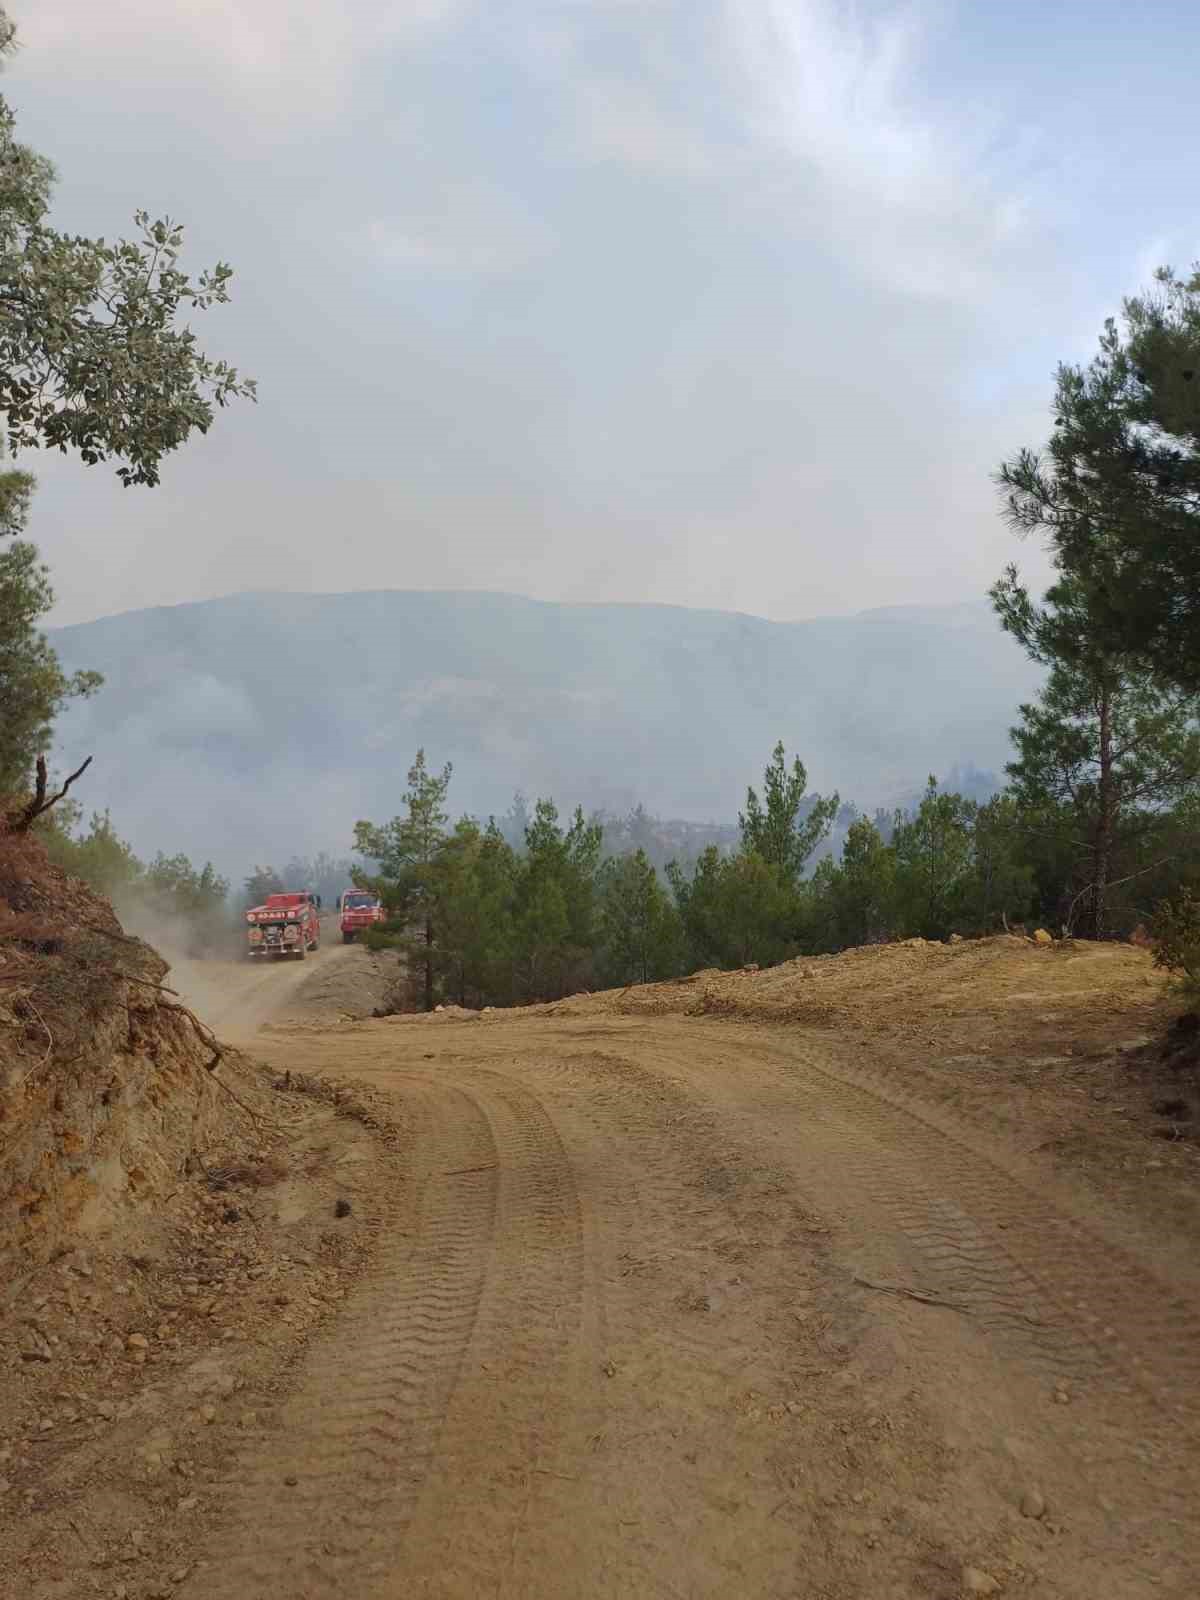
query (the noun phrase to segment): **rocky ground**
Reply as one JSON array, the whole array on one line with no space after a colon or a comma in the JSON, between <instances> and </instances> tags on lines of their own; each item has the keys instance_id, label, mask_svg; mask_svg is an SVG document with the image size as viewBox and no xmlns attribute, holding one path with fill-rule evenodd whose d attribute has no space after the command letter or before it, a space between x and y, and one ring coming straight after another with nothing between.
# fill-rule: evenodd
<instances>
[{"instance_id":1,"label":"rocky ground","mask_svg":"<svg viewBox=\"0 0 1200 1600\"><path fill-rule=\"evenodd\" d=\"M98 1594L122 1600L171 1594L186 1575L212 1506L212 1487L248 1439L270 1435L295 1360L315 1331L335 1319L351 1285L377 1245L381 1192L398 1160L403 1138L391 1112L347 1090L256 1076L245 1068L238 1081L255 1115L237 1110L226 1139L196 1156L156 1212L75 1249L66 1242L8 1298L0 1328L0 1510L0 1594L33 1599Z\"/></svg>"}]
</instances>

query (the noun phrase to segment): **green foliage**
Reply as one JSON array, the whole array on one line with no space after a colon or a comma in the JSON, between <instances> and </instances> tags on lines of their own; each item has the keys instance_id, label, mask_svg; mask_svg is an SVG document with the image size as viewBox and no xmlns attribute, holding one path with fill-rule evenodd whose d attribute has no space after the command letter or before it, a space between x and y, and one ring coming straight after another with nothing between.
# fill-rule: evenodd
<instances>
[{"instance_id":1,"label":"green foliage","mask_svg":"<svg viewBox=\"0 0 1200 1600\"><path fill-rule=\"evenodd\" d=\"M806 804L807 772L798 757L788 771L783 743L776 744L771 761L764 771L764 803L752 787L747 790L746 812L739 816L743 852L752 853L775 870L782 884L793 887L799 880L809 857L827 834L839 809L838 795L823 799L816 795Z\"/></svg>"},{"instance_id":2,"label":"green foliage","mask_svg":"<svg viewBox=\"0 0 1200 1600\"><path fill-rule=\"evenodd\" d=\"M404 892L419 895L420 887L430 872L445 841L448 816L445 808L452 768L448 764L439 777L431 774L426 766L425 751L420 749L408 774L408 786L404 799L405 810L380 827L363 820L355 824L355 851L376 863L380 873L392 885L403 887Z\"/></svg>"},{"instance_id":3,"label":"green foliage","mask_svg":"<svg viewBox=\"0 0 1200 1600\"><path fill-rule=\"evenodd\" d=\"M199 351L193 332L179 318L228 300L231 269L222 262L193 281L178 267L183 230L172 221L135 213L140 238L113 242L60 233L47 223L55 176L50 163L17 140L13 109L0 97L0 398L10 450L47 447L77 453L88 465L116 458L119 476L125 484L157 484L161 461L194 431L207 432L217 408L238 396L254 396L254 386L223 361L212 362ZM12 24L0 11L0 51L12 48ZM0 523L6 521L6 495L0 492Z\"/></svg>"},{"instance_id":4,"label":"green foliage","mask_svg":"<svg viewBox=\"0 0 1200 1600\"><path fill-rule=\"evenodd\" d=\"M639 804L620 817L603 811L595 813L592 820L602 827L602 853L605 857L631 855L640 850L651 864L662 874L673 860L690 872L703 851L713 844L725 852L736 848L741 833L736 824L699 823L658 817Z\"/></svg>"},{"instance_id":5,"label":"green foliage","mask_svg":"<svg viewBox=\"0 0 1200 1600\"><path fill-rule=\"evenodd\" d=\"M78 824L78 808L69 808L65 804L46 815L39 824L39 833L52 860L87 883L108 899L114 900L139 880L144 871L131 846L117 834L108 812L93 813L87 831L74 832Z\"/></svg>"},{"instance_id":6,"label":"green foliage","mask_svg":"<svg viewBox=\"0 0 1200 1600\"><path fill-rule=\"evenodd\" d=\"M799 947L799 907L796 889L786 876L786 870L753 852L741 852L722 863L723 935L720 964L730 966L775 964L796 953Z\"/></svg>"},{"instance_id":7,"label":"green foliage","mask_svg":"<svg viewBox=\"0 0 1200 1600\"><path fill-rule=\"evenodd\" d=\"M31 474L13 469L0 470L0 538L19 535L26 528L35 480Z\"/></svg>"},{"instance_id":8,"label":"green foliage","mask_svg":"<svg viewBox=\"0 0 1200 1600\"><path fill-rule=\"evenodd\" d=\"M1058 885L1054 921L1101 938L1110 930L1114 911L1113 889L1144 869L1144 847L1162 832L1165 819L1200 787L1200 736L1197 732L1198 698L1150 677L1135 657L1110 649L1108 632L1097 625L1090 588L1067 577L1052 586L1042 607L1036 607L1011 568L991 592L1004 627L1050 672L1038 702L1021 706L1021 722L1012 732L1017 758L1007 766L1014 806L1043 837L1040 853L1043 878Z\"/></svg>"},{"instance_id":9,"label":"green foliage","mask_svg":"<svg viewBox=\"0 0 1200 1600\"><path fill-rule=\"evenodd\" d=\"M1200 992L1200 900L1191 889L1184 887L1173 900L1164 901L1157 906L1153 923L1154 965L1179 975L1189 989Z\"/></svg>"},{"instance_id":10,"label":"green foliage","mask_svg":"<svg viewBox=\"0 0 1200 1600\"><path fill-rule=\"evenodd\" d=\"M552 876L540 874L527 878L517 902L514 927L514 966L519 979L519 990L527 998L557 998L563 991L563 974L571 958L570 931L566 897L563 885Z\"/></svg>"},{"instance_id":11,"label":"green foliage","mask_svg":"<svg viewBox=\"0 0 1200 1600\"><path fill-rule=\"evenodd\" d=\"M18 141L13 110L0 96L0 408L9 452L46 447L77 454L87 465L114 459L124 484L156 484L162 459L195 431L206 432L218 407L255 391L229 364L205 358L183 316L227 300L230 269L222 263L193 281L178 268L183 233L177 224L136 213L140 240L113 242L60 233L47 223L55 176L49 161ZM93 692L102 680L94 673L65 674L37 624L53 602L47 573L32 545L16 540L0 556L0 796L26 785L34 759L45 751L57 715L68 698ZM0 470L0 537L20 535L25 528L34 481L27 472ZM0 7L0 57L14 48L15 26Z\"/></svg>"},{"instance_id":12,"label":"green foliage","mask_svg":"<svg viewBox=\"0 0 1200 1600\"><path fill-rule=\"evenodd\" d=\"M1152 292L1126 301L1122 318L1105 323L1097 356L1085 367L1060 366L1056 381L1054 433L1043 454L1025 450L1000 469L1009 520L1019 531L1047 536L1059 577L1039 608L1010 567L991 594L1003 625L1050 672L1038 702L1021 707L1021 723L1013 732L1017 759L1008 767L1012 801L1030 838L1026 853L1043 915L1096 937L1141 918L1140 892L1162 886L1164 867L1178 885L1195 859L1195 844L1182 836L1178 818L1194 809L1200 780L1200 402L1200 270L1183 280L1163 269Z\"/></svg>"},{"instance_id":13,"label":"green foliage","mask_svg":"<svg viewBox=\"0 0 1200 1600\"><path fill-rule=\"evenodd\" d=\"M208 863L196 869L185 854L167 856L160 852L148 867L137 858L131 846L118 835L108 813L93 813L87 831L80 829L77 811L69 806L48 814L39 824L39 833L52 860L110 900L128 931L162 947L195 956L225 954L234 949L237 929L229 903L230 884Z\"/></svg>"},{"instance_id":14,"label":"green foliage","mask_svg":"<svg viewBox=\"0 0 1200 1600\"><path fill-rule=\"evenodd\" d=\"M684 936L688 968L702 968L722 964L721 952L725 949L724 921L724 877L725 859L714 844L704 850L694 866L690 877L674 862L668 866L667 875L675 900Z\"/></svg>"},{"instance_id":15,"label":"green foliage","mask_svg":"<svg viewBox=\"0 0 1200 1600\"><path fill-rule=\"evenodd\" d=\"M514 853L493 822L484 830L473 819L463 818L447 838L438 861L435 963L445 994L464 1006L474 1003L510 1003L513 996L512 890L515 867Z\"/></svg>"},{"instance_id":16,"label":"green foliage","mask_svg":"<svg viewBox=\"0 0 1200 1600\"><path fill-rule=\"evenodd\" d=\"M896 916L896 858L873 822L860 817L848 829L839 866L829 858L821 862L814 875L810 942L818 948L833 950L883 941L889 936Z\"/></svg>"},{"instance_id":17,"label":"green foliage","mask_svg":"<svg viewBox=\"0 0 1200 1600\"><path fill-rule=\"evenodd\" d=\"M160 851L146 870L144 880L148 889L182 914L204 913L227 900L230 886L227 880L217 873L211 862L198 869L194 868L187 856L181 853L169 857Z\"/></svg>"},{"instance_id":18,"label":"green foliage","mask_svg":"<svg viewBox=\"0 0 1200 1600\"><path fill-rule=\"evenodd\" d=\"M530 810L523 800L514 808L525 820L519 849L510 840L513 813L501 824L463 818L450 830L446 808L450 769L431 777L421 751L410 773L405 812L383 827L361 821L356 828L356 847L379 871L369 882L384 898L391 920L367 936L372 947L397 949L421 975L426 1007L434 1005L439 994L463 1004L508 1004L554 998L592 984L596 970L674 970L678 947L676 915L644 855L627 869L601 864L602 828L577 809L564 827L553 801L540 798Z\"/></svg>"},{"instance_id":19,"label":"green foliage","mask_svg":"<svg viewBox=\"0 0 1200 1600\"><path fill-rule=\"evenodd\" d=\"M602 839L601 826L587 822L578 808L564 831L554 802L539 798L525 836L525 850L516 875L514 901L514 957L527 996L550 998L590 984L594 929L596 882Z\"/></svg>"},{"instance_id":20,"label":"green foliage","mask_svg":"<svg viewBox=\"0 0 1200 1600\"><path fill-rule=\"evenodd\" d=\"M69 698L92 694L102 681L98 674L80 671L69 677L63 672L57 655L38 626L54 601L47 568L39 561L36 547L19 539L0 549L0 795L10 794L26 786L35 758L45 750L56 716Z\"/></svg>"},{"instance_id":21,"label":"green foliage","mask_svg":"<svg viewBox=\"0 0 1200 1600\"><path fill-rule=\"evenodd\" d=\"M852 946L914 936L941 940L953 933L971 936L997 931L1007 919L1018 921L1027 914L1034 896L1034 873L1024 854L1029 839L1013 798L1000 794L981 807L958 793L942 792L932 777L915 813L896 812L890 824L891 841L886 843L877 824L860 817L848 830L839 864L824 859L814 874L804 940L810 950L836 951Z\"/></svg>"},{"instance_id":22,"label":"green foliage","mask_svg":"<svg viewBox=\"0 0 1200 1600\"><path fill-rule=\"evenodd\" d=\"M784 878L779 868L751 850L724 858L714 846L702 854L689 877L674 863L668 871L682 927L686 966L692 968L772 964L794 953L798 946L803 904L798 889Z\"/></svg>"},{"instance_id":23,"label":"green foliage","mask_svg":"<svg viewBox=\"0 0 1200 1600\"><path fill-rule=\"evenodd\" d=\"M908 932L928 939L943 939L964 928L970 903L973 874L973 826L977 808L958 794L941 793L932 775L915 816L897 820L891 848L895 858L895 893L898 923Z\"/></svg>"},{"instance_id":24,"label":"green foliage","mask_svg":"<svg viewBox=\"0 0 1200 1600\"><path fill-rule=\"evenodd\" d=\"M449 764L437 777L428 771L424 750L420 749L409 772L403 811L382 827L360 820L355 826L354 845L357 852L376 864L378 875L362 880L380 894L390 914L390 924L371 941L376 947L385 940L423 968L425 1009L433 1010L438 960L436 945L440 858L447 841L445 807L452 770Z\"/></svg>"},{"instance_id":25,"label":"green foliage","mask_svg":"<svg viewBox=\"0 0 1200 1600\"><path fill-rule=\"evenodd\" d=\"M1097 356L1085 367L1061 365L1056 380L1053 435L1042 453L1025 449L999 469L1009 521L1018 531L1047 537L1058 570L1082 592L1094 639L1108 654L1137 661L1165 684L1200 693L1200 269L1183 279L1163 268L1153 291L1126 301L1122 319L1105 323Z\"/></svg>"},{"instance_id":26,"label":"green foliage","mask_svg":"<svg viewBox=\"0 0 1200 1600\"><path fill-rule=\"evenodd\" d=\"M869 819L848 806L841 813L849 823L839 858L823 857L807 879L800 873L829 826L829 801L806 827L803 775L776 747L761 805L751 796L742 824L743 846L726 854L712 843L689 865L669 863L664 884L645 849L603 854L603 824L576 811L565 825L550 799L522 805L523 837L511 840L513 816L483 827L471 817L447 827L448 770L434 779L420 754L411 772L406 812L383 828L359 823L358 848L383 869L370 883L385 896L393 920L369 942L401 950L423 979L427 1006L442 998L467 1006L516 1004L552 999L593 986L649 982L708 967L768 966L798 955L917 935L930 939L989 934L1078 894L1078 830L1087 820L1088 784L1078 761L1060 782L1054 760L1041 767L1034 720L1019 732L1012 788L981 803L930 780L913 808ZM1176 701L1168 718L1146 684L1137 684L1113 725L1121 741L1117 761L1130 801L1118 857L1123 872L1160 900L1178 892L1181 882L1200 881L1200 802L1194 732ZM1069 636L1068 620L1030 608L1028 619L1046 645ZM774 854L770 860L748 842L753 838Z\"/></svg>"},{"instance_id":27,"label":"green foliage","mask_svg":"<svg viewBox=\"0 0 1200 1600\"><path fill-rule=\"evenodd\" d=\"M1035 871L1029 858L1029 837L1025 818L1012 794L999 794L975 810L972 833L973 874L965 896L966 928L983 933L994 933L1008 921L1022 922L1031 911L1035 896Z\"/></svg>"},{"instance_id":28,"label":"green foliage","mask_svg":"<svg viewBox=\"0 0 1200 1600\"><path fill-rule=\"evenodd\" d=\"M273 867L256 865L251 873L243 880L242 904L247 908L261 905L272 894L285 892L285 882Z\"/></svg>"},{"instance_id":29,"label":"green foliage","mask_svg":"<svg viewBox=\"0 0 1200 1600\"><path fill-rule=\"evenodd\" d=\"M657 872L641 849L630 855L608 858L601 867L598 915L598 952L601 980L607 985L643 983L672 976L679 970L682 931L678 914L659 882Z\"/></svg>"}]
</instances>

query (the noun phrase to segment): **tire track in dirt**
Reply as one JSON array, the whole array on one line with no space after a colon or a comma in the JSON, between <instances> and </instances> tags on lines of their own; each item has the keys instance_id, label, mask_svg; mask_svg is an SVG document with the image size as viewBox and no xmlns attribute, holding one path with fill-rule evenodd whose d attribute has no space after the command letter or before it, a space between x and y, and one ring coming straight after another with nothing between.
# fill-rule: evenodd
<instances>
[{"instance_id":1,"label":"tire track in dirt","mask_svg":"<svg viewBox=\"0 0 1200 1600\"><path fill-rule=\"evenodd\" d=\"M413 1200L386 1221L377 1269L345 1308L336 1332L311 1350L278 1430L249 1446L225 1494L230 1518L183 1595L216 1600L324 1600L335 1595L395 1595L395 1573L404 1571L406 1595L528 1594L554 1526L553 1486L567 1442L566 1403L584 1350L584 1259L581 1209L566 1153L537 1097L501 1079L463 1073L452 1086L420 1073L397 1073L387 1084L415 1112Z\"/></svg>"},{"instance_id":2,"label":"tire track in dirt","mask_svg":"<svg viewBox=\"0 0 1200 1600\"><path fill-rule=\"evenodd\" d=\"M634 1600L656 1594L856 1597L868 1593L946 1593L964 1561L1003 1568L1005 1540L1022 1534L1013 1482L1042 1481L1065 1517L1047 1593L1198 1593L1188 1518L1194 1457L1164 1384L1196 1371L1186 1293L1166 1308L1147 1299L1161 1279L1074 1215L1056 1187L997 1143L848 1059L847 1043L791 1030L682 1019L599 1026L515 1020L495 1027L364 1028L353 1070L419 1112L411 1203L398 1205L394 1225L411 1231L340 1325L341 1362L363 1367L337 1405L328 1373L338 1348L301 1376L310 1396L260 1452L269 1473L298 1477L288 1489L244 1471L246 1512L186 1594L228 1600L324 1600L336 1593L376 1600L455 1600L544 1594ZM853 1271L926 1290L954 1309L919 1308L852 1284ZM469 1247L481 1263L470 1315L446 1277L447 1251ZM346 1047L330 1036L311 1056L337 1075ZM461 1185L473 1186L439 1237L436 1210ZM829 1206L851 1224L818 1243ZM295 1509L314 1469L323 1474L303 1516ZM457 1328L444 1385L441 1332ZM1179 1314L1182 1348L1169 1347L1161 1332ZM1070 1406L1051 1402L1054 1382L1070 1384ZM986 1398L960 1405L955 1391L974 1385ZM251 1548L262 1533L283 1559Z\"/></svg>"},{"instance_id":3,"label":"tire track in dirt","mask_svg":"<svg viewBox=\"0 0 1200 1600\"><path fill-rule=\"evenodd\" d=\"M982 1329L1001 1363L992 1380L1021 1370L1033 1378L1044 1399L1029 1424L1067 1449L1094 1504L1123 1507L1106 1540L1087 1555L1096 1574L1115 1568L1150 1584L1185 1585L1169 1592L1194 1593L1200 1573L1189 1534L1197 1458L1180 1434L1177 1400L1200 1361L1188 1338L1190 1310L1160 1306L1171 1293L1154 1279L1158 1302L1143 1300L1148 1274L1120 1252L1055 1209L1053 1200L1004 1168L1002 1152L981 1155L976 1140L924 1120L919 1109L893 1105L864 1074L813 1063L790 1042L739 1037L734 1058L715 1024L694 1024L684 1039L675 1027L620 1041L628 1056L589 1051L571 1062L564 1041L548 1071L586 1074L579 1093L603 1120L621 1119L628 1138L640 1120L628 1106L657 1103L668 1138L683 1128L716 1151L732 1142L775 1159L790 1144L786 1159L807 1192L897 1241L911 1283L952 1305L972 1328ZM944 1358L934 1314L908 1322L929 1369ZM1071 1391L1070 1410L1051 1404L1051 1387L1066 1383ZM1182 1332L1182 1342L1166 1342L1164 1328ZM1131 1473L1142 1480L1131 1496Z\"/></svg>"},{"instance_id":4,"label":"tire track in dirt","mask_svg":"<svg viewBox=\"0 0 1200 1600\"><path fill-rule=\"evenodd\" d=\"M1122 1379L1127 1394L1135 1387L1154 1400L1176 1428L1183 1426L1200 1441L1200 1303L1154 1273L1073 1212L1065 1197L1053 1196L997 1144L983 1149L966 1128L875 1081L858 1069L805 1062L802 1069L820 1080L823 1094L836 1096L848 1119L904 1150L904 1161L891 1174L894 1183L914 1188L914 1171L925 1168L915 1191L925 1202L908 1224L935 1241L940 1221L950 1257L959 1256L981 1280L986 1259L996 1262L1003 1274L1036 1286L1041 1303L1039 1320L1049 1329L1057 1309L1061 1333L1071 1348L1068 1360Z\"/></svg>"},{"instance_id":5,"label":"tire track in dirt","mask_svg":"<svg viewBox=\"0 0 1200 1600\"><path fill-rule=\"evenodd\" d=\"M878 1218L899 1232L925 1271L919 1287L953 1304L987 1333L998 1353L1052 1385L1061 1384L1089 1409L1081 1466L1097 1468L1134 1457L1154 1469L1158 1516L1167 1502L1182 1518L1192 1504L1200 1419L1200 1308L1068 1211L999 1147L983 1147L972 1133L822 1050L819 1064L808 1047L742 1034L737 1054L770 1071L772 1082L743 1087L719 1038L701 1038L682 1050L678 1039L653 1046L656 1063L715 1098L732 1119L750 1117L762 1130L769 1119L776 1149L788 1116L796 1131L795 1157L806 1174L852 1215ZM1166 1522L1151 1512L1145 1530L1160 1538Z\"/></svg>"},{"instance_id":6,"label":"tire track in dirt","mask_svg":"<svg viewBox=\"0 0 1200 1600\"><path fill-rule=\"evenodd\" d=\"M373 1566L386 1570L438 1446L441 1427L477 1316L485 1282L496 1207L496 1149L486 1117L461 1092L411 1093L420 1166L412 1208L400 1204L385 1220L378 1266L347 1304L339 1326L313 1346L298 1375L298 1388L283 1410L280 1428L250 1442L223 1496L228 1520L213 1541L203 1567L180 1592L209 1600L279 1600L359 1593Z\"/></svg>"},{"instance_id":7,"label":"tire track in dirt","mask_svg":"<svg viewBox=\"0 0 1200 1600\"><path fill-rule=\"evenodd\" d=\"M461 1376L442 1429L437 1453L402 1546L404 1593L433 1597L483 1594L518 1597L535 1592L539 1576L552 1569L550 1552L562 1525L555 1511L556 1489L578 1457L577 1390L588 1355L597 1366L584 1303L587 1274L582 1207L565 1150L553 1124L537 1097L497 1074L473 1071L455 1074L455 1084L486 1110L496 1146L499 1177L496 1222L487 1288ZM397 1589L383 1581L378 1593L394 1595Z\"/></svg>"},{"instance_id":8,"label":"tire track in dirt","mask_svg":"<svg viewBox=\"0 0 1200 1600\"><path fill-rule=\"evenodd\" d=\"M614 1381L603 1432L596 1441L592 1476L607 1487L609 1513L624 1534L626 1570L618 1587L577 1590L625 1596L680 1593L673 1580L686 1568L694 1595L741 1593L781 1600L796 1596L798 1563L806 1586L826 1582L830 1595L844 1593L844 1559L820 1543L821 1508L780 1519L780 1454L787 1436L761 1430L764 1412L786 1416L782 1401L793 1390L792 1345L779 1320L793 1326L791 1307L822 1280L824 1266L796 1246L796 1229L807 1221L767 1170L733 1147L718 1121L692 1095L619 1054L569 1048L567 1040L559 1050L518 1069L535 1076L569 1139L589 1154L594 1188L607 1220ZM663 1260L642 1255L650 1239L671 1245ZM805 1524L818 1549L806 1545L798 1524Z\"/></svg>"}]
</instances>

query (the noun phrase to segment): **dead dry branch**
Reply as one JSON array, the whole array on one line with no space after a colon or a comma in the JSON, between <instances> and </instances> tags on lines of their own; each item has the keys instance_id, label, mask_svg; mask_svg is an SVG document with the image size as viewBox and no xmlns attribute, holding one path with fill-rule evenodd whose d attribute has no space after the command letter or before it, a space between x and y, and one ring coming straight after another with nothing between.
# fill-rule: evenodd
<instances>
[{"instance_id":1,"label":"dead dry branch","mask_svg":"<svg viewBox=\"0 0 1200 1600\"><path fill-rule=\"evenodd\" d=\"M53 795L48 795L48 773L45 756L38 756L36 764L36 782L34 795L24 807L8 816L8 824L11 831L18 833L26 832L37 818L43 815L64 798L76 780L82 776L94 759L91 755L65 781L61 789Z\"/></svg>"}]
</instances>

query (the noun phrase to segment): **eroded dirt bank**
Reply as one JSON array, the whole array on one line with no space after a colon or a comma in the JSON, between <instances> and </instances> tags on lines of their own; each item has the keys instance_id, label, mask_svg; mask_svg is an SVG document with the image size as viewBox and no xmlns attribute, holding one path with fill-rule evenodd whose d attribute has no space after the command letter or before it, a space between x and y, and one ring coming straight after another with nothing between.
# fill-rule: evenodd
<instances>
[{"instance_id":1,"label":"eroded dirt bank","mask_svg":"<svg viewBox=\"0 0 1200 1600\"><path fill-rule=\"evenodd\" d=\"M51 1502L41 1514L60 1583L87 1574L95 1593L237 1600L434 1597L747 1596L839 1600L1011 1593L1086 1600L1200 1593L1196 1520L1200 1300L1194 1270L1195 1143L1160 1132L1185 1128L1193 1085L1186 1069L1166 1088L1144 1042L1167 1014L1162 984L1140 952L988 945L902 948L565 1002L524 1012L337 1022L335 1001L259 1031L254 1049L272 1068L333 1086L353 1078L387 1140L387 1178L354 1197L367 1270L343 1277L263 1404L161 1430L162 1527L143 1533L143 1554L89 1573ZM221 1311L250 1365L277 1335L270 1302L239 1303L251 1269L234 1269ZM310 1250L305 1303L327 1282L318 1249ZM261 1235L284 1225L280 1196L262 1202ZM196 1444L219 1433L195 1492ZM76 1594L42 1585L0 1593Z\"/></svg>"},{"instance_id":2,"label":"eroded dirt bank","mask_svg":"<svg viewBox=\"0 0 1200 1600\"><path fill-rule=\"evenodd\" d=\"M331 1320L374 1249L386 1195L403 1169L404 1126L372 1092L279 1077L239 1052L217 1048L206 1028L187 1014L176 974L146 946L126 936L104 904L48 866L33 841L8 841L0 860L0 1372L0 1595L44 1600L171 1594L182 1582L213 1505L212 1487L246 1439L267 1425L293 1365L318 1327ZM254 1016L290 1006L305 1014L345 957L340 946L287 972L277 968L278 998L264 1005L264 974L231 967L209 990L243 1034ZM374 978L368 961L338 996L344 1004Z\"/></svg>"}]
</instances>

